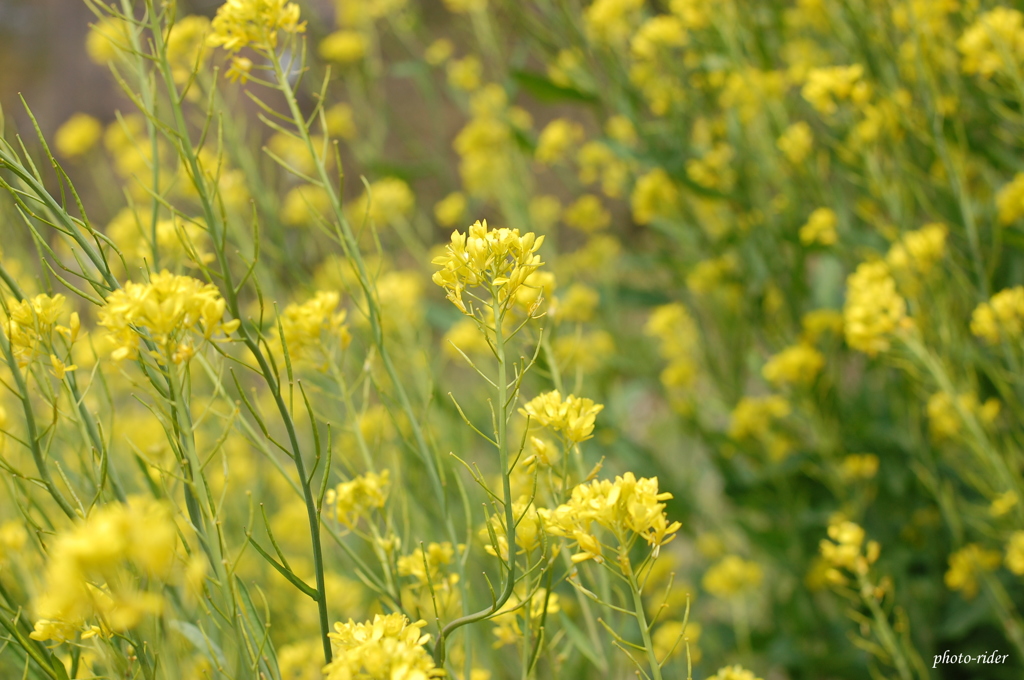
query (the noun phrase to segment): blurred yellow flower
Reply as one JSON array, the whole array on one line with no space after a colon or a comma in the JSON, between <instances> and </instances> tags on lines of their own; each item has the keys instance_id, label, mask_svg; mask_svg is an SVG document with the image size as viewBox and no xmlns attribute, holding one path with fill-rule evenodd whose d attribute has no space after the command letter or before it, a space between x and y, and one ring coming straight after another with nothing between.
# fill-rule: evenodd
<instances>
[{"instance_id":1,"label":"blurred yellow flower","mask_svg":"<svg viewBox=\"0 0 1024 680\"><path fill-rule=\"evenodd\" d=\"M812 212L807 221L801 228L799 232L800 241L804 245L820 244L826 246L835 244L838 239L836 228L838 221L836 213L828 208L818 208Z\"/></svg>"},{"instance_id":2,"label":"blurred yellow flower","mask_svg":"<svg viewBox=\"0 0 1024 680\"><path fill-rule=\"evenodd\" d=\"M703 588L716 597L725 599L732 598L757 589L763 580L763 570L757 562L747 561L736 555L728 555L707 570L703 577L702 582Z\"/></svg>"},{"instance_id":3,"label":"blurred yellow flower","mask_svg":"<svg viewBox=\"0 0 1024 680\"><path fill-rule=\"evenodd\" d=\"M996 344L1002 341L1015 340L1020 337L1024 328L1024 286L1017 286L995 293L988 302L981 303L973 310L970 326L972 333L990 344Z\"/></svg>"},{"instance_id":4,"label":"blurred yellow flower","mask_svg":"<svg viewBox=\"0 0 1024 680\"><path fill-rule=\"evenodd\" d=\"M897 291L895 282L885 261L864 262L847 278L846 299L843 312L845 336L848 346L871 356L888 350L890 346L890 337L899 327L906 316L906 303Z\"/></svg>"},{"instance_id":5,"label":"blurred yellow flower","mask_svg":"<svg viewBox=\"0 0 1024 680\"><path fill-rule=\"evenodd\" d=\"M1002 564L1002 556L998 551L986 549L975 543L971 543L949 556L949 568L945 574L944 581L949 590L961 591L966 599L973 599L977 594L979 589L978 578L979 574L997 569Z\"/></svg>"},{"instance_id":6,"label":"blurred yellow flower","mask_svg":"<svg viewBox=\"0 0 1024 680\"><path fill-rule=\"evenodd\" d=\"M210 46L220 46L230 52L237 52L249 46L259 50L273 50L278 46L278 32L297 34L305 31L305 23L300 21L300 10L297 4L288 0L228 0L219 7L211 25L212 31L208 39Z\"/></svg>"},{"instance_id":7,"label":"blurred yellow flower","mask_svg":"<svg viewBox=\"0 0 1024 680\"><path fill-rule=\"evenodd\" d=\"M319 56L326 61L342 65L348 65L362 60L366 53L367 47L367 40L359 31L340 30L332 33L322 40L319 45L318 52Z\"/></svg>"},{"instance_id":8,"label":"blurred yellow flower","mask_svg":"<svg viewBox=\"0 0 1024 680\"><path fill-rule=\"evenodd\" d=\"M102 127L99 121L90 115L82 113L76 113L70 118L55 132L54 145L61 154L68 158L77 158L84 155L94 148L102 135Z\"/></svg>"}]
</instances>

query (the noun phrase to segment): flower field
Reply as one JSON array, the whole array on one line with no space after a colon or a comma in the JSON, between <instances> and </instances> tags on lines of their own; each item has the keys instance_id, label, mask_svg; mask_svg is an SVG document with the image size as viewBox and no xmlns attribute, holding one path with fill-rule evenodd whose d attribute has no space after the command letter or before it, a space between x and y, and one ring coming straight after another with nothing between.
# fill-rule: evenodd
<instances>
[{"instance_id":1,"label":"flower field","mask_svg":"<svg viewBox=\"0 0 1024 680\"><path fill-rule=\"evenodd\" d=\"M614 678L723 680L1020 679L1024 669L1024 9L1011 0L68 0L92 10L80 56L117 94L57 122L39 115L32 97L0 97L0 678L31 680L522 680Z\"/></svg>"}]
</instances>

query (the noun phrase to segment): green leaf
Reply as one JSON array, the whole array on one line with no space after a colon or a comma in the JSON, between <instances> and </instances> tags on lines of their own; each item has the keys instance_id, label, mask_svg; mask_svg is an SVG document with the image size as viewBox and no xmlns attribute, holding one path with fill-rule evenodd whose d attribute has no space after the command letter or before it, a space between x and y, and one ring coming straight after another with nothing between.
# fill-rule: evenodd
<instances>
[{"instance_id":1,"label":"green leaf","mask_svg":"<svg viewBox=\"0 0 1024 680\"><path fill-rule=\"evenodd\" d=\"M546 77L537 73L523 70L517 70L512 73L512 77L521 88L539 100L545 102L572 101L591 104L598 103L599 99L595 94L585 92L572 88L564 87L556 84Z\"/></svg>"}]
</instances>

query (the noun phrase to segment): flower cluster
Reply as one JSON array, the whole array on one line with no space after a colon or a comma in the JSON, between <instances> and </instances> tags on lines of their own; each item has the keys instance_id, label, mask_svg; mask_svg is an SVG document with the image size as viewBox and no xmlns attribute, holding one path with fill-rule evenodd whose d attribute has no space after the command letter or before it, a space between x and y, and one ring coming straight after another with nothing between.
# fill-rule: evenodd
<instances>
[{"instance_id":1,"label":"flower cluster","mask_svg":"<svg viewBox=\"0 0 1024 680\"><path fill-rule=\"evenodd\" d=\"M801 343L787 348L771 357L762 369L762 375L769 382L775 385L784 385L788 384L805 385L812 383L820 372L824 365L824 357L819 351L809 344Z\"/></svg>"},{"instance_id":2,"label":"flower cluster","mask_svg":"<svg viewBox=\"0 0 1024 680\"><path fill-rule=\"evenodd\" d=\"M571 557L573 562L602 558L602 545L592 530L592 524L596 523L614 534L621 547L631 546L635 536L641 536L657 553L661 547L671 541L681 526L679 522L668 523L664 501L673 498L671 493L659 492L657 477L636 479L631 472L612 480L599 480L574 486L569 502L551 510L539 510L546 531L554 535L572 539L578 544L579 552Z\"/></svg>"},{"instance_id":3,"label":"flower cluster","mask_svg":"<svg viewBox=\"0 0 1024 680\"><path fill-rule=\"evenodd\" d=\"M998 551L985 549L975 543L971 543L949 556L949 568L945 574L944 579L945 584L950 590L961 591L966 599L971 599L977 595L979 589L978 574L998 569L1002 561L1002 556Z\"/></svg>"},{"instance_id":4,"label":"flower cluster","mask_svg":"<svg viewBox=\"0 0 1024 680\"><path fill-rule=\"evenodd\" d=\"M516 519L515 534L517 554L528 553L540 547L542 542L543 523L540 511L527 497L522 496L513 503L513 515ZM509 558L508 540L503 514L493 514L478 534L485 543L485 551L492 555L498 556L506 562ZM543 449L544 443L534 439ZM492 545L492 536L496 545Z\"/></svg>"},{"instance_id":5,"label":"flower cluster","mask_svg":"<svg viewBox=\"0 0 1024 680\"><path fill-rule=\"evenodd\" d=\"M432 277L433 282L445 289L448 299L465 314L472 315L463 298L466 289L477 288L489 289L499 304L506 308L515 298L516 294L527 278L541 266L540 257L536 253L544 241L544 236L537 237L531 231L522 236L517 229L488 229L486 221L478 221L469 228L468 233L454 232L444 255L434 258L432 262L441 268Z\"/></svg>"},{"instance_id":6,"label":"flower cluster","mask_svg":"<svg viewBox=\"0 0 1024 680\"><path fill-rule=\"evenodd\" d=\"M159 612L164 600L158 593L146 591L140 579L152 578L165 583L171 581L177 538L177 529L167 508L153 500L134 500L128 505L114 505L101 507L73 529L58 535L50 547L44 590L36 603L37 620L31 638L38 640L69 641L93 619L98 619L98 626L90 625L85 635L123 631L136 626L145 614Z\"/></svg>"},{"instance_id":7,"label":"flower cluster","mask_svg":"<svg viewBox=\"0 0 1024 680\"><path fill-rule=\"evenodd\" d=\"M854 522L837 518L828 527L828 535L831 540L823 539L820 543L820 552L825 561L831 568L828 577L832 582L843 583L845 579L839 570L844 569L860 575L866 575L870 565L877 561L880 554L880 545L875 541L868 541L865 546L865 530Z\"/></svg>"},{"instance_id":8,"label":"flower cluster","mask_svg":"<svg viewBox=\"0 0 1024 680\"><path fill-rule=\"evenodd\" d=\"M848 99L862 100L866 97L868 86L862 79L864 68L860 63L847 66L838 66L812 69L808 75L806 83L802 90L803 97L821 114L832 115L838 110L837 102Z\"/></svg>"},{"instance_id":9,"label":"flower cluster","mask_svg":"<svg viewBox=\"0 0 1024 680\"><path fill-rule=\"evenodd\" d=\"M112 292L99 312L99 324L108 329L110 337L116 347L111 356L117 361L133 356L137 350L142 337L149 336L163 354L157 353L157 359L164 360L169 357L172 362L180 363L189 359L197 350L188 333L193 330L208 342L215 333L229 335L239 328L239 320L222 321L226 305L216 286L185 276L173 275L165 270L152 277L149 283L128 282L123 288Z\"/></svg>"},{"instance_id":10,"label":"flower cluster","mask_svg":"<svg viewBox=\"0 0 1024 680\"><path fill-rule=\"evenodd\" d=\"M970 392L957 395L955 403L952 396L945 392L939 392L932 395L928 400L926 408L929 422L929 431L931 436L937 443L954 438L961 432L963 420L959 413L963 412L977 417L982 424L989 425L995 421L1001 410L1000 402L996 398L991 398L980 404L977 395Z\"/></svg>"},{"instance_id":11,"label":"flower cluster","mask_svg":"<svg viewBox=\"0 0 1024 680\"><path fill-rule=\"evenodd\" d=\"M893 272L910 272L922 275L928 274L933 268L945 256L948 228L942 223L931 223L918 230L908 232L891 247L886 257L886 261Z\"/></svg>"},{"instance_id":12,"label":"flower cluster","mask_svg":"<svg viewBox=\"0 0 1024 680\"><path fill-rule=\"evenodd\" d=\"M383 508L386 502L390 487L390 472L386 470L378 474L371 472L340 484L327 492L326 502L334 507L337 520L351 529L362 519L367 518L372 510Z\"/></svg>"},{"instance_id":13,"label":"flower cluster","mask_svg":"<svg viewBox=\"0 0 1024 680\"><path fill-rule=\"evenodd\" d=\"M955 45L962 56L962 68L965 73L977 74L987 79L1000 72L1008 72L1024 63L1024 15L1018 10L1005 7L997 7L981 15L967 28ZM1011 59L1013 63L1007 63L1007 56Z\"/></svg>"},{"instance_id":14,"label":"flower cluster","mask_svg":"<svg viewBox=\"0 0 1024 680\"><path fill-rule=\"evenodd\" d=\"M779 461L786 457L792 447L789 438L776 430L775 424L789 416L792 408L788 400L779 394L760 397L743 397L732 411L728 433L730 438L737 441L754 440L761 443L772 461Z\"/></svg>"},{"instance_id":15,"label":"flower cluster","mask_svg":"<svg viewBox=\"0 0 1024 680\"><path fill-rule=\"evenodd\" d=\"M591 438L595 426L596 416L604 407L590 399L570 395L563 400L561 394L557 390L543 393L530 401L519 410L521 414L529 418L532 424L550 428L563 435L567 441L575 444Z\"/></svg>"},{"instance_id":16,"label":"flower cluster","mask_svg":"<svg viewBox=\"0 0 1024 680\"><path fill-rule=\"evenodd\" d=\"M545 615L553 615L561 611L559 595L544 588L537 588L528 598L518 592L514 592L491 620L495 624L493 630L496 639L493 644L494 648L500 648L504 646L520 644L524 637L522 629L519 623L519 618L529 619L532 627L538 626Z\"/></svg>"},{"instance_id":17,"label":"flower cluster","mask_svg":"<svg viewBox=\"0 0 1024 680\"><path fill-rule=\"evenodd\" d=\"M737 664L733 666L721 668L715 675L709 677L708 680L759 680L752 671L747 670Z\"/></svg>"},{"instance_id":18,"label":"flower cluster","mask_svg":"<svg viewBox=\"0 0 1024 680\"><path fill-rule=\"evenodd\" d=\"M424 647L430 641L430 636L421 633L426 621L411 623L407 617L398 613L384 615L376 614L372 622L357 623L350 619L348 623L335 623L335 631L329 634L334 646L334 659L323 670L327 680L389 679L422 680L443 676L444 672L436 668L433 660Z\"/></svg>"},{"instance_id":19,"label":"flower cluster","mask_svg":"<svg viewBox=\"0 0 1024 680\"><path fill-rule=\"evenodd\" d=\"M318 361L326 363L325 359L330 353L330 348L337 346L346 348L352 339L345 322L347 314L344 309L337 311L340 295L333 291L318 291L312 298L301 304L293 303L287 306L280 317L281 339L292 359Z\"/></svg>"},{"instance_id":20,"label":"flower cluster","mask_svg":"<svg viewBox=\"0 0 1024 680\"><path fill-rule=\"evenodd\" d=\"M807 221L800 229L799 234L800 241L804 245L820 244L826 246L835 244L838 239L836 228L838 218L834 211L828 208L819 208L812 212Z\"/></svg>"},{"instance_id":21,"label":"flower cluster","mask_svg":"<svg viewBox=\"0 0 1024 680\"><path fill-rule=\"evenodd\" d=\"M1005 560L1006 567L1013 573L1019 576L1024 576L1024 531L1016 531L1011 536L1007 544Z\"/></svg>"},{"instance_id":22,"label":"flower cluster","mask_svg":"<svg viewBox=\"0 0 1024 680\"><path fill-rule=\"evenodd\" d=\"M24 367L41 353L45 356L52 343L52 335L55 330L73 343L77 338L80 327L80 320L77 312L71 313L68 327L56 324L64 314L65 297L59 294L51 297L42 293L30 299L10 303L7 309L8 319L5 329L17 363ZM59 361L55 355L50 354L55 370ZM72 366L62 370L73 370Z\"/></svg>"},{"instance_id":23,"label":"flower cluster","mask_svg":"<svg viewBox=\"0 0 1024 680\"><path fill-rule=\"evenodd\" d=\"M703 578L702 582L703 588L713 595L725 599L734 597L757 588L763 580L763 570L757 562L747 561L736 555L729 555L708 569Z\"/></svg>"},{"instance_id":24,"label":"flower cluster","mask_svg":"<svg viewBox=\"0 0 1024 680\"><path fill-rule=\"evenodd\" d=\"M852 348L872 356L888 350L890 345L889 337L906 317L906 303L896 290L896 284L886 263L882 261L860 263L857 270L847 278L847 297L843 311L846 342Z\"/></svg>"},{"instance_id":25,"label":"flower cluster","mask_svg":"<svg viewBox=\"0 0 1024 680\"><path fill-rule=\"evenodd\" d=\"M979 304L973 312L970 327L973 334L991 344L996 344L1004 340L1015 340L1021 337L1024 327L1024 286L1017 286L995 293L989 301Z\"/></svg>"},{"instance_id":26,"label":"flower cluster","mask_svg":"<svg viewBox=\"0 0 1024 680\"><path fill-rule=\"evenodd\" d=\"M300 10L297 4L288 0L228 0L219 7L211 25L212 31L208 39L210 46L221 46L229 52L237 52L249 46L263 50L272 50L277 48L279 31L296 34L305 31L305 23L300 21Z\"/></svg>"}]
</instances>

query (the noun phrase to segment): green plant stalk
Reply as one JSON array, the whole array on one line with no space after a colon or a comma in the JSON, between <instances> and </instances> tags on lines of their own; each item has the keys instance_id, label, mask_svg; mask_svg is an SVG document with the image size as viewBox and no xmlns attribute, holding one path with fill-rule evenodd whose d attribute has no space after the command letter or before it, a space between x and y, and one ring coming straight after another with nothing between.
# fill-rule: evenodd
<instances>
[{"instance_id":1,"label":"green plant stalk","mask_svg":"<svg viewBox=\"0 0 1024 680\"><path fill-rule=\"evenodd\" d=\"M151 0L145 2L150 16L150 26L153 36L155 60L168 91L182 156L189 166L212 238L216 257L225 286L225 299L233 316L240 319L241 315L236 291L225 252L226 238L224 226L220 223L207 189L189 133L168 59L164 37ZM271 391L288 433L294 463L300 479L309 522L318 595L317 602L322 644L326 663L330 662L332 657L326 601L322 543L320 537L320 520L310 486L311 480L307 477L293 421L282 397L279 384L260 348L243 324L239 326L239 335L258 361L263 376ZM275 66L280 72L279 63L275 58Z\"/></svg>"},{"instance_id":2,"label":"green plant stalk","mask_svg":"<svg viewBox=\"0 0 1024 680\"><path fill-rule=\"evenodd\" d=\"M495 396L496 442L498 450L503 492L506 533L509 554L506 578L502 592L490 607L465 615L450 622L441 630L434 652L435 661L438 666L443 668L445 657L445 646L448 636L460 627L483 620L495 614L510 598L514 589L516 573L516 528L512 500L507 434L508 406L508 384L505 339L502 325L503 319L502 304L499 300L498 292L492 283L490 287L495 336L494 349L498 365L495 383Z\"/></svg>"},{"instance_id":3,"label":"green plant stalk","mask_svg":"<svg viewBox=\"0 0 1024 680\"><path fill-rule=\"evenodd\" d=\"M651 676L653 680L663 680L660 664L657 659L653 642L650 633L650 627L647 621L641 590L639 586L628 555L623 547L622 563L625 567L626 575L632 597L635 617L640 630L643 643L651 669Z\"/></svg>"},{"instance_id":4,"label":"green plant stalk","mask_svg":"<svg viewBox=\"0 0 1024 680\"><path fill-rule=\"evenodd\" d=\"M857 578L862 600L871 612L877 626L879 638L886 650L892 657L901 680L912 680L912 676L907 659L885 614L874 597L862 595L866 589L874 590L874 586L868 582L865 574L858 574Z\"/></svg>"}]
</instances>

